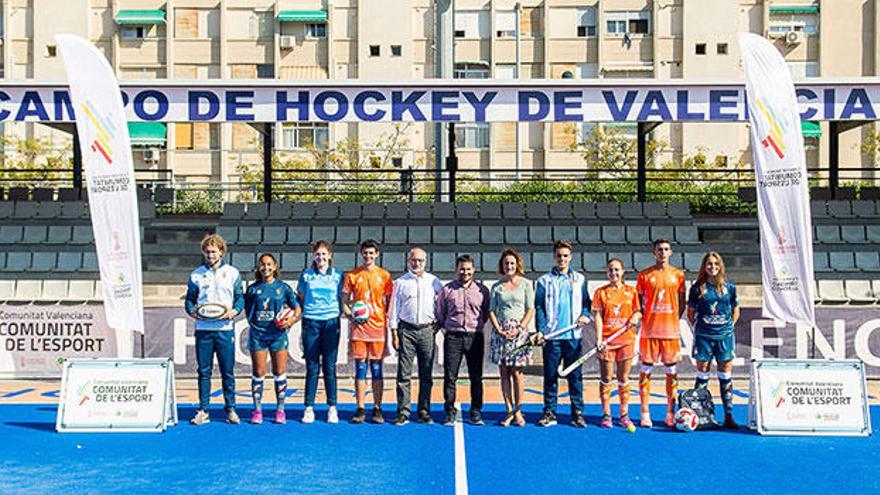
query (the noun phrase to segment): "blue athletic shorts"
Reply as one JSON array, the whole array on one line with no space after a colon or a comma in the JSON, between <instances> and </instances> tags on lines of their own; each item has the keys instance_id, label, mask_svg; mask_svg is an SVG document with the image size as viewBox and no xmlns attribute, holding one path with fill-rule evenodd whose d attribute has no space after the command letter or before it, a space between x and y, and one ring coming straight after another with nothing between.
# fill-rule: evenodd
<instances>
[{"instance_id":1,"label":"blue athletic shorts","mask_svg":"<svg viewBox=\"0 0 880 495\"><path fill-rule=\"evenodd\" d=\"M692 356L699 361L710 361L714 358L718 362L725 362L735 359L735 335L731 332L730 334L720 338L711 338L695 334Z\"/></svg>"},{"instance_id":2,"label":"blue athletic shorts","mask_svg":"<svg viewBox=\"0 0 880 495\"><path fill-rule=\"evenodd\" d=\"M288 332L274 333L267 333L250 330L249 331L248 346L248 351L261 351L268 350L273 352L285 350L289 348Z\"/></svg>"}]
</instances>

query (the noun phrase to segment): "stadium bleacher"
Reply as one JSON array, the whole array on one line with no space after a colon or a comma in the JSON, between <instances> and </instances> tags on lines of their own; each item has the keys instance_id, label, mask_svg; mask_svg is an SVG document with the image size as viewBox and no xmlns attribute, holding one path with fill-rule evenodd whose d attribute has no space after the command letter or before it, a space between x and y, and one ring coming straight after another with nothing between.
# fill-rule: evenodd
<instances>
[{"instance_id":1,"label":"stadium bleacher","mask_svg":"<svg viewBox=\"0 0 880 495\"><path fill-rule=\"evenodd\" d=\"M494 280L498 254L505 245L521 251L527 271L532 278L553 266L550 246L555 239L569 239L577 245L573 265L594 280L604 280L605 263L611 256L623 259L630 270L646 268L654 261L650 253L652 240L663 236L674 242L673 264L684 268L693 279L705 251L715 250L724 255L731 277L741 285L761 285L758 225L754 217L693 216L687 202L429 203L225 203L222 215L189 217L156 215L154 199L140 202L145 283L181 287L186 273L201 261L197 243L207 232L219 232L229 243L229 261L244 272L252 272L257 254L266 250L277 254L289 278L299 273L310 260L310 243L321 238L335 243L335 262L342 270L355 267L358 243L372 237L383 246L382 264L396 275L404 270L406 249L418 243L430 252L428 269L447 279L453 277L455 256L466 253L474 256L479 278ZM72 191L58 191L56 200L44 192L25 194L11 187L0 207L0 301L93 301L101 296L95 285L98 269L87 203ZM824 304L871 304L880 300L880 213L876 200L815 200L810 203L814 226L814 268L817 280L817 300Z\"/></svg>"}]
</instances>

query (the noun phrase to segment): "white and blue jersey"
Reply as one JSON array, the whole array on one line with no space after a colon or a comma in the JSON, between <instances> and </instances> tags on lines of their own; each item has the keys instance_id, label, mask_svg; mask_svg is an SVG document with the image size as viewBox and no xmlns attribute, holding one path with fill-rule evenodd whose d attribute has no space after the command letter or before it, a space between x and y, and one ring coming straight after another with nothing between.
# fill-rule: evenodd
<instances>
[{"instance_id":1,"label":"white and blue jersey","mask_svg":"<svg viewBox=\"0 0 880 495\"><path fill-rule=\"evenodd\" d=\"M298 280L297 293L302 296L303 318L318 321L324 321L339 317L341 312L339 299L342 292L344 273L336 268L330 267L323 273L312 267L302 272Z\"/></svg>"},{"instance_id":2,"label":"white and blue jersey","mask_svg":"<svg viewBox=\"0 0 880 495\"><path fill-rule=\"evenodd\" d=\"M188 314L192 314L198 307L208 303L220 304L238 313L244 308L242 281L239 271L233 266L221 261L219 266L215 270L205 263L194 270L190 275L187 286L187 293L185 297L185 308ZM232 319L226 320L221 319L213 320L207 320L195 319L195 331L232 331L234 324Z\"/></svg>"},{"instance_id":3,"label":"white and blue jersey","mask_svg":"<svg viewBox=\"0 0 880 495\"><path fill-rule=\"evenodd\" d=\"M695 334L699 336L714 339L722 339L732 334L734 330L733 313L734 308L738 307L738 303L735 284L726 281L719 292L713 284L705 284L705 293L701 294L700 286L695 284L691 287L688 299L688 306L694 308L695 324Z\"/></svg>"},{"instance_id":4,"label":"white and blue jersey","mask_svg":"<svg viewBox=\"0 0 880 495\"><path fill-rule=\"evenodd\" d=\"M291 287L283 281L277 279L270 283L260 282L252 284L247 290L244 296L244 307L251 332L273 334L282 333L287 330L278 328L275 322L275 315L285 307L293 309L299 308L299 304Z\"/></svg>"},{"instance_id":5,"label":"white and blue jersey","mask_svg":"<svg viewBox=\"0 0 880 495\"><path fill-rule=\"evenodd\" d=\"M535 294L536 328L539 332L546 333L572 325L582 316L589 318L590 314L591 302L585 278L581 273L571 270L566 274L561 274L555 266L550 272L543 275L537 280ZM564 340L581 339L581 328L577 327L549 340Z\"/></svg>"}]
</instances>

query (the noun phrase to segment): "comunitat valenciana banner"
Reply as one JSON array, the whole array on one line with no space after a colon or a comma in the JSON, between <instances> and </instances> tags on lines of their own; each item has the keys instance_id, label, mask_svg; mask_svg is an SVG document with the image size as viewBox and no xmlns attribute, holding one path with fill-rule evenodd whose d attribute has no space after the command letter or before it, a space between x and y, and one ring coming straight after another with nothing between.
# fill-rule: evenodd
<instances>
[{"instance_id":1,"label":"comunitat valenciana banner","mask_svg":"<svg viewBox=\"0 0 880 495\"><path fill-rule=\"evenodd\" d=\"M813 259L811 223L805 159L798 107L793 84L786 63L776 48L767 40L757 35L741 33L739 39L744 63L757 187L758 213L761 240L764 316L791 322L815 325Z\"/></svg>"},{"instance_id":2,"label":"comunitat valenciana banner","mask_svg":"<svg viewBox=\"0 0 880 495\"><path fill-rule=\"evenodd\" d=\"M108 63L93 45L78 37L70 35L57 35L56 39L60 48L68 77L88 189L90 210L103 289L107 323L119 331L144 331L139 221L130 140L118 84Z\"/></svg>"}]
</instances>

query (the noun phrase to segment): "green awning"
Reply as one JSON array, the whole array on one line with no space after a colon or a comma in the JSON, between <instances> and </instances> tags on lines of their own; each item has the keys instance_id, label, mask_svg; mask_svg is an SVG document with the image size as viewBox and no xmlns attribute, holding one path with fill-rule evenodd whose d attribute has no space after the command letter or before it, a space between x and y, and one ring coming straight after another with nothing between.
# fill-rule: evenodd
<instances>
[{"instance_id":1,"label":"green awning","mask_svg":"<svg viewBox=\"0 0 880 495\"><path fill-rule=\"evenodd\" d=\"M115 23L122 25L144 25L161 24L165 22L165 16L166 14L164 10L119 10L115 17Z\"/></svg>"},{"instance_id":2,"label":"green awning","mask_svg":"<svg viewBox=\"0 0 880 495\"><path fill-rule=\"evenodd\" d=\"M819 5L788 5L786 6L769 7L769 14L810 14L819 12Z\"/></svg>"},{"instance_id":3,"label":"green awning","mask_svg":"<svg viewBox=\"0 0 880 495\"><path fill-rule=\"evenodd\" d=\"M166 143L166 124L159 122L129 122L128 127L132 146L164 147Z\"/></svg>"},{"instance_id":4,"label":"green awning","mask_svg":"<svg viewBox=\"0 0 880 495\"><path fill-rule=\"evenodd\" d=\"M281 22L327 22L328 16L327 11L321 10L289 10L285 11L280 11L276 19Z\"/></svg>"},{"instance_id":5,"label":"green awning","mask_svg":"<svg viewBox=\"0 0 880 495\"><path fill-rule=\"evenodd\" d=\"M819 138L822 134L819 122L805 121L801 121L801 125L802 133L803 137L812 138Z\"/></svg>"}]
</instances>

